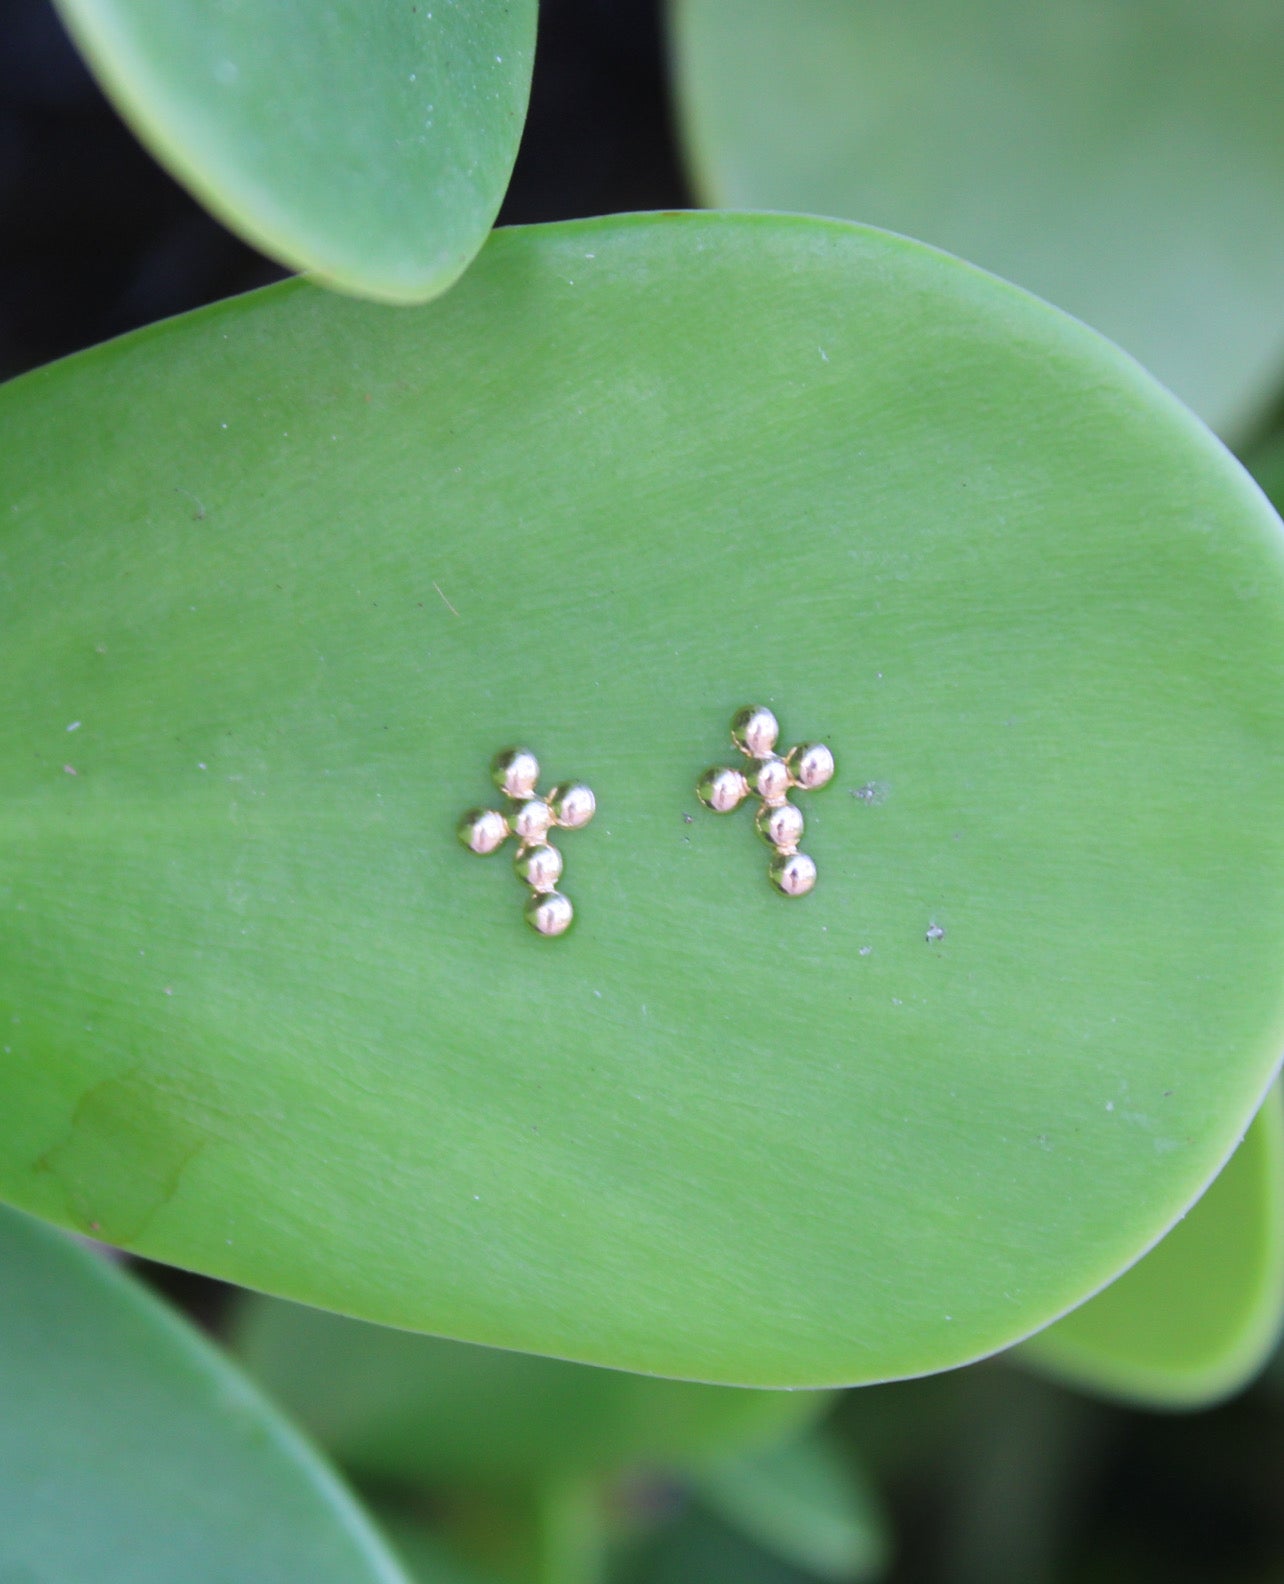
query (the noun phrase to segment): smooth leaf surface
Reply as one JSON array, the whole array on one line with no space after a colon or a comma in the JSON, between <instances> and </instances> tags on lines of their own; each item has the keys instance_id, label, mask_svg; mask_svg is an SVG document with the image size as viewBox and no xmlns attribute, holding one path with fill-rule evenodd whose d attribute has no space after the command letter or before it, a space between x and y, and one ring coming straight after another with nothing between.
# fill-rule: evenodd
<instances>
[{"instance_id":1,"label":"smooth leaf surface","mask_svg":"<svg viewBox=\"0 0 1284 1584\"><path fill-rule=\"evenodd\" d=\"M361 1476L398 1481L544 1482L587 1473L607 1473L636 1464L694 1467L729 1453L768 1446L829 1406L829 1394L749 1391L660 1379L409 1334L286 1303L254 1298L240 1312L236 1345L251 1372L340 1463Z\"/></svg>"},{"instance_id":2,"label":"smooth leaf surface","mask_svg":"<svg viewBox=\"0 0 1284 1584\"><path fill-rule=\"evenodd\" d=\"M536 0L329 0L323 5L294 0L264 5L247 0L57 0L60 13L118 108L156 157L226 224L278 261L359 296L397 303L424 302L450 286L481 247L504 197L524 123L534 51Z\"/></svg>"},{"instance_id":3,"label":"smooth leaf surface","mask_svg":"<svg viewBox=\"0 0 1284 1584\"><path fill-rule=\"evenodd\" d=\"M0 1218L0 1578L18 1584L223 1584L234 1578L260 1584L405 1584L405 1578L353 1500L321 1460L234 1369L188 1325L106 1261L35 1221L6 1209ZM437 1575L425 1571L422 1584L437 1584Z\"/></svg>"},{"instance_id":4,"label":"smooth leaf surface","mask_svg":"<svg viewBox=\"0 0 1284 1584\"><path fill-rule=\"evenodd\" d=\"M1156 1405L1188 1406L1216 1400L1239 1388L1262 1368L1278 1339L1284 1304L1284 1122L1277 1090L1270 1096L1229 1163L1189 1214L1139 1263L1096 1297L1023 1345L1013 1356L1063 1379L1106 1394Z\"/></svg>"},{"instance_id":5,"label":"smooth leaf surface","mask_svg":"<svg viewBox=\"0 0 1284 1584\"><path fill-rule=\"evenodd\" d=\"M783 1559L823 1579L853 1581L877 1578L888 1563L889 1541L885 1521L872 1490L843 1450L820 1430L729 1461L706 1473L699 1482L704 1502L728 1522Z\"/></svg>"},{"instance_id":6,"label":"smooth leaf surface","mask_svg":"<svg viewBox=\"0 0 1284 1584\"><path fill-rule=\"evenodd\" d=\"M1036 292L1117 340L1224 434L1241 434L1274 396L1284 370L1284 207L1284 113L1277 85L1284 70L1284 10L1261 0L1233 0L1212 8L1195 0L1066 0L1034 7L1016 0L902 0L890 5L853 4L851 0L671 0L679 101L691 171L711 204L817 212L882 225L946 248Z\"/></svg>"},{"instance_id":7,"label":"smooth leaf surface","mask_svg":"<svg viewBox=\"0 0 1284 1584\"><path fill-rule=\"evenodd\" d=\"M923 246L839 222L701 215L620 218L497 234L457 289L423 311L392 312L288 284L175 321L26 377L1 391L0 643L9 695L0 730L4 846L0 916L0 1193L104 1239L310 1303L473 1341L730 1384L821 1386L937 1370L1010 1345L1094 1293L1160 1237L1214 1177L1260 1104L1284 1043L1284 538L1262 494L1208 432L1116 349L1035 299ZM507 857L475 858L454 837L497 749L526 740L554 779L586 776L599 799L595 822L562 838L576 926L559 941L529 931ZM817 890L792 901L773 892L748 810L721 819L697 805L696 777L727 755L730 713L751 699L775 705L788 742L820 737L838 756L835 784L805 799Z\"/></svg>"}]
</instances>

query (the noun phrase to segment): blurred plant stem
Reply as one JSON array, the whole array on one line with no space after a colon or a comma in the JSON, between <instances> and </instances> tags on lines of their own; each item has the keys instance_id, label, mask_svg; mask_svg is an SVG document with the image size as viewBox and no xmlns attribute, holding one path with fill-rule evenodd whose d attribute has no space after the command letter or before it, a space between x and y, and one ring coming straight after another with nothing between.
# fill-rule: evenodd
<instances>
[{"instance_id":1,"label":"blurred plant stem","mask_svg":"<svg viewBox=\"0 0 1284 1584\"><path fill-rule=\"evenodd\" d=\"M545 1486L537 1493L535 1518L536 1550L533 1584L600 1584L605 1575L606 1550L601 1493L597 1482L589 1479L566 1479Z\"/></svg>"},{"instance_id":2,"label":"blurred plant stem","mask_svg":"<svg viewBox=\"0 0 1284 1584\"><path fill-rule=\"evenodd\" d=\"M1098 1449L1101 1416L1094 1405L1065 1391L997 1366L973 1372L972 1432L957 1443L951 1501L943 1523L939 1578L943 1584L1049 1584L1060 1578L1087 1478Z\"/></svg>"}]
</instances>

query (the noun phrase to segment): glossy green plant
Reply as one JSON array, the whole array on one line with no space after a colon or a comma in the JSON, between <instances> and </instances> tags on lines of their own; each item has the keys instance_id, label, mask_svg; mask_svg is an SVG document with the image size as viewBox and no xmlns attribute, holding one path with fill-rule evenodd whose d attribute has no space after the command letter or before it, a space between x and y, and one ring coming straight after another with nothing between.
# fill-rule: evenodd
<instances>
[{"instance_id":1,"label":"glossy green plant","mask_svg":"<svg viewBox=\"0 0 1284 1584\"><path fill-rule=\"evenodd\" d=\"M0 1511L0 1579L58 1584L223 1584L232 1578L257 1584L408 1584L404 1575L352 1499L321 1460L234 1369L187 1324L100 1257L14 1211L0 1211ZM423 1572L420 1584L437 1584L437 1574Z\"/></svg>"},{"instance_id":2,"label":"glossy green plant","mask_svg":"<svg viewBox=\"0 0 1284 1584\"><path fill-rule=\"evenodd\" d=\"M224 222L277 260L347 292L389 302L424 302L449 286L473 258L495 219L512 170L526 111L534 49L536 0L329 0L323 5L291 0L266 5L244 0L57 0L64 19L118 107L154 154Z\"/></svg>"},{"instance_id":3,"label":"glossy green plant","mask_svg":"<svg viewBox=\"0 0 1284 1584\"><path fill-rule=\"evenodd\" d=\"M691 169L704 199L715 204L834 214L885 226L949 249L1037 292L1119 341L1223 433L1240 436L1259 420L1284 371L1284 211L1275 199L1284 177L1284 131L1277 87L1284 65L1284 10L1257 0L1232 0L1213 7L1191 0L1074 0L1032 6L1019 0L903 0L880 6L840 0L671 0L678 95Z\"/></svg>"},{"instance_id":4,"label":"glossy green plant","mask_svg":"<svg viewBox=\"0 0 1284 1584\"><path fill-rule=\"evenodd\" d=\"M1278 518L1209 433L1115 348L1039 301L931 249L858 227L781 217L635 217L497 234L458 288L426 310L397 314L291 284L173 322L25 378L0 393L5 442L0 643L11 698L0 731L4 824L0 1191L19 1204L112 1241L292 1297L412 1328L649 1371L740 1384L854 1383L944 1368L1013 1343L1095 1292L1160 1237L1214 1177L1263 1097L1284 1041L1284 556ZM590 778L600 812L575 845L575 931L551 943L526 929L513 879L454 840L498 747L532 746L551 775ZM773 893L753 829L699 809L695 777L723 752L728 711L753 700L835 747L839 777L807 810L819 886L800 902Z\"/></svg>"}]
</instances>

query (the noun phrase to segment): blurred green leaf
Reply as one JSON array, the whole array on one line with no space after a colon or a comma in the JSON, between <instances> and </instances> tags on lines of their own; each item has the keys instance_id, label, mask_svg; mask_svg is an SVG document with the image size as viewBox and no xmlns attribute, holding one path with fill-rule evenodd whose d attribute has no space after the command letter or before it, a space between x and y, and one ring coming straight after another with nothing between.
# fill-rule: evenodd
<instances>
[{"instance_id":1,"label":"blurred green leaf","mask_svg":"<svg viewBox=\"0 0 1284 1584\"><path fill-rule=\"evenodd\" d=\"M180 1319L101 1258L26 1217L3 1209L0 1219L0 1576L10 1584L225 1584L230 1579L278 1584L404 1584L404 1577L358 1507L326 1466L231 1366ZM424 1573L423 1584L438 1584L438 1575Z\"/></svg>"},{"instance_id":2,"label":"blurred green leaf","mask_svg":"<svg viewBox=\"0 0 1284 1584\"><path fill-rule=\"evenodd\" d=\"M542 1487L434 1490L420 1509L381 1502L375 1507L379 1520L416 1580L439 1584L597 1584L606 1576L601 1490L591 1482L553 1482Z\"/></svg>"},{"instance_id":3,"label":"blurred green leaf","mask_svg":"<svg viewBox=\"0 0 1284 1584\"><path fill-rule=\"evenodd\" d=\"M226 224L278 261L356 295L397 303L426 301L450 286L478 251L500 207L515 158L526 110L534 51L536 0L325 0L264 4L240 0L56 0L65 21L120 111L158 159Z\"/></svg>"},{"instance_id":4,"label":"blurred green leaf","mask_svg":"<svg viewBox=\"0 0 1284 1584\"><path fill-rule=\"evenodd\" d=\"M629 1563L621 1567L616 1576L618 1584L813 1584L814 1577L758 1546L754 1541L706 1511L695 1508L639 1549Z\"/></svg>"},{"instance_id":5,"label":"blurred green leaf","mask_svg":"<svg viewBox=\"0 0 1284 1584\"><path fill-rule=\"evenodd\" d=\"M863 228L792 217L633 216L497 233L457 289L423 310L391 312L291 283L151 328L0 390L0 653L9 692L0 727L5 846L0 871L0 1193L27 1208L151 1256L362 1317L481 1342L724 1384L817 1386L939 1370L1010 1345L1110 1281L1203 1192L1259 1104L1284 1047L1284 539L1259 491L1207 431L1115 348L1051 308L946 256ZM459 813L487 795L491 754L528 740L548 774L589 778L600 813L564 843L576 928L553 942L530 932L507 858L477 859L454 839ZM778 708L788 743L816 736L836 749L836 784L805 799L818 889L795 902L774 893L749 812L718 819L696 803L696 777L728 754L731 710L757 698Z\"/></svg>"},{"instance_id":6,"label":"blurred green leaf","mask_svg":"<svg viewBox=\"0 0 1284 1584\"><path fill-rule=\"evenodd\" d=\"M874 1493L851 1459L822 1431L778 1443L718 1465L700 1476L699 1488L707 1506L766 1549L823 1579L861 1580L877 1578L886 1566L889 1544L885 1521Z\"/></svg>"},{"instance_id":7,"label":"blurred green leaf","mask_svg":"<svg viewBox=\"0 0 1284 1584\"><path fill-rule=\"evenodd\" d=\"M242 1306L235 1343L252 1373L339 1462L361 1476L401 1480L491 1480L541 1483L643 1463L690 1467L740 1449L767 1445L816 1416L831 1400L828 1394L748 1391L659 1379L418 1336L276 1301L255 1298Z\"/></svg>"},{"instance_id":8,"label":"blurred green leaf","mask_svg":"<svg viewBox=\"0 0 1284 1584\"><path fill-rule=\"evenodd\" d=\"M1080 1386L1156 1406L1193 1406L1217 1400L1240 1387L1263 1367L1277 1340L1284 1311L1284 1119L1278 1090L1274 1089L1237 1150L1201 1200L1139 1263L1094 1298L1017 1349L1012 1357Z\"/></svg>"},{"instance_id":9,"label":"blurred green leaf","mask_svg":"<svg viewBox=\"0 0 1284 1584\"><path fill-rule=\"evenodd\" d=\"M717 205L811 211L882 225L946 248L1037 292L1117 340L1223 433L1241 434L1273 397L1284 369L1284 206L1284 123L1278 84L1284 72L1284 8L1258 0L1068 0L1033 6L1018 0L902 0L882 6L839 0L672 0L679 99L691 170L706 199Z\"/></svg>"}]
</instances>

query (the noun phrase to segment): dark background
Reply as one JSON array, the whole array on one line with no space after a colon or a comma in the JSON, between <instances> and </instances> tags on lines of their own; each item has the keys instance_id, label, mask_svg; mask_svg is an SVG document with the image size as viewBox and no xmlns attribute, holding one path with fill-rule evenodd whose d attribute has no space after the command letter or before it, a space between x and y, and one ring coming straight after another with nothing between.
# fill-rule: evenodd
<instances>
[{"instance_id":1,"label":"dark background","mask_svg":"<svg viewBox=\"0 0 1284 1584\"><path fill-rule=\"evenodd\" d=\"M224 230L154 164L101 96L47 0L0 0L0 377L6 377L149 322L279 279L284 272ZM516 169L499 223L515 224L690 204L670 131L659 7L644 0L544 0L530 113Z\"/></svg>"},{"instance_id":2,"label":"dark background","mask_svg":"<svg viewBox=\"0 0 1284 1584\"><path fill-rule=\"evenodd\" d=\"M890 1584L1284 1584L1284 1376L1278 1371L1224 1408L1192 1416L1149 1414L1100 1405L995 1364L938 1380L847 1395L837 1422L890 1498L899 1552ZM108 107L62 30L49 0L0 0L0 378L150 322L278 279L283 271L225 232L156 166ZM636 209L683 207L691 202L673 142L659 6L646 0L543 0L531 114L501 223L525 223ZM142 1272L202 1322L216 1329L229 1295L215 1283L157 1266ZM693 1552L680 1575L658 1556L647 1577L697 1579ZM705 1540L727 1548L743 1544L705 1524ZM748 1559L743 1577L764 1575Z\"/></svg>"}]
</instances>

